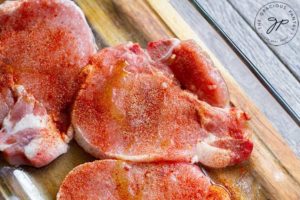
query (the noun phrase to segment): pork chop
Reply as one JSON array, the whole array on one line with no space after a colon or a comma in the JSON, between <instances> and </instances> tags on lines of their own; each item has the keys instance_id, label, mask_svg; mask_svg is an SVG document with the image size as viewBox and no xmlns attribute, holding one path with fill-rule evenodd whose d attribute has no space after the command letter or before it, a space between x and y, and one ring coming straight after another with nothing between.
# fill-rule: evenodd
<instances>
[{"instance_id":1,"label":"pork chop","mask_svg":"<svg viewBox=\"0 0 300 200\"><path fill-rule=\"evenodd\" d=\"M77 76L83 66L87 64L90 56L96 52L96 47L94 41L93 35L87 23L81 10L76 6L74 2L67 0L23 0L19 1L7 1L0 5L0 60L11 67L8 73L12 74L16 84L22 85L40 102L44 105L49 115L53 117L54 122L60 131L66 132L70 124L69 111L70 106L74 100L75 96L80 84L77 80ZM2 107L0 116L3 116L7 109Z\"/></svg>"},{"instance_id":2,"label":"pork chop","mask_svg":"<svg viewBox=\"0 0 300 200\"><path fill-rule=\"evenodd\" d=\"M69 110L80 84L77 77L82 67L86 65L91 55L95 53L96 49L93 36L81 10L71 1L66 0L23 0L19 1L7 1L0 5L0 89L0 113L1 137L0 141L3 154L10 164L17 165L25 164L39 167L47 164L67 150L66 142L70 139L65 134L70 124ZM24 88L22 93L15 93L17 99L16 103L13 96L14 84L20 84ZM16 119L11 119L11 115L20 116ZM19 113L21 109L27 111L24 113ZM36 110L41 112L36 114Z\"/></svg>"},{"instance_id":3,"label":"pork chop","mask_svg":"<svg viewBox=\"0 0 300 200\"><path fill-rule=\"evenodd\" d=\"M57 200L80 200L84 199L89 200L108 200L106 199L115 200L157 200L164 199L181 200L185 199L192 200L198 200L205 199L208 193L209 188L211 184L209 180L201 171L197 166L189 164L179 163L168 164L166 163L140 164L128 162L112 160L101 160L83 164L77 167L70 172L64 180L57 195Z\"/></svg>"},{"instance_id":4,"label":"pork chop","mask_svg":"<svg viewBox=\"0 0 300 200\"><path fill-rule=\"evenodd\" d=\"M198 96L199 99L204 101L214 106L223 107L227 106L229 101L229 95L227 87L225 82L218 70L215 67L213 62L210 58L193 40L181 41L174 39L166 39L168 40L163 40L152 42L148 44L147 50L152 59L156 62L165 64L173 73L182 86Z\"/></svg>"},{"instance_id":5,"label":"pork chop","mask_svg":"<svg viewBox=\"0 0 300 200\"><path fill-rule=\"evenodd\" d=\"M23 86L17 85L13 87L13 92L17 100L12 106L6 117L3 119L2 129L0 129L0 150L3 154L5 159L12 165L29 165L37 167L41 167L49 163L60 155L66 152L68 147L65 140L64 135L61 135L54 125L53 121L47 112L44 106L31 95L27 93Z\"/></svg>"},{"instance_id":6,"label":"pork chop","mask_svg":"<svg viewBox=\"0 0 300 200\"><path fill-rule=\"evenodd\" d=\"M134 58L138 55L133 51L131 56L113 56L113 60L105 64L102 60L108 57L101 52L92 59L92 64L86 68L87 78L80 91L74 104L72 115L72 123L75 129L75 139L86 151L98 158L106 157L139 162L166 161L176 161L199 162L207 166L218 168L236 164L245 160L250 156L253 146L246 123L249 118L247 114L235 108L222 108L214 107L202 101L198 100L196 96L184 90L171 78L151 64L144 65L137 65Z\"/></svg>"}]
</instances>

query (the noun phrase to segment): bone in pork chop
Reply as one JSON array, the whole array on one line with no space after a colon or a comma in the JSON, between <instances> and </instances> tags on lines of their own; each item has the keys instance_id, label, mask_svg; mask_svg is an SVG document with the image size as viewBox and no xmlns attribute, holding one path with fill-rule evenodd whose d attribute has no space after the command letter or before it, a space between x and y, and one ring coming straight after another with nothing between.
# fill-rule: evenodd
<instances>
[{"instance_id":1,"label":"bone in pork chop","mask_svg":"<svg viewBox=\"0 0 300 200\"><path fill-rule=\"evenodd\" d=\"M81 10L76 6L74 2L67 0L22 0L20 1L7 1L0 5L0 60L11 67L8 73L12 74L16 84L23 85L29 93L30 93L45 106L49 114L53 116L56 125L60 131L66 132L70 124L68 109L73 101L80 84L77 81L77 76L83 66L87 64L90 56L96 52L96 48L93 36Z\"/></svg>"},{"instance_id":2,"label":"bone in pork chop","mask_svg":"<svg viewBox=\"0 0 300 200\"><path fill-rule=\"evenodd\" d=\"M218 168L239 163L247 159L250 155L253 145L249 138L250 135L246 126L246 122L249 118L244 112L234 108L220 108L211 106L190 93L181 89L177 82L155 67L153 62L142 62L138 66L137 60L148 60L140 58L144 56L135 44L126 44L115 49L109 48L102 51L92 59L91 65L86 68L87 78L80 91L74 104L72 115L72 122L76 132L75 139L86 151L99 158L107 157L139 162L162 161L178 161L199 162L205 165ZM126 54L114 54L122 48L127 48Z\"/></svg>"},{"instance_id":3,"label":"bone in pork chop","mask_svg":"<svg viewBox=\"0 0 300 200\"><path fill-rule=\"evenodd\" d=\"M34 97L26 92L23 86L18 85L13 87L13 92L17 99L7 115L4 119L2 124L2 128L0 131L0 151L2 151L5 158L11 165L29 165L39 167L46 165L60 155L66 152L68 147L63 138L63 137L56 128L51 118L42 104L35 100Z\"/></svg>"},{"instance_id":4,"label":"bone in pork chop","mask_svg":"<svg viewBox=\"0 0 300 200\"><path fill-rule=\"evenodd\" d=\"M22 0L20 1L7 1L0 5L0 118L0 126L2 126L1 141L1 150L9 162L16 165L25 164L39 167L45 165L66 151L67 147L65 143L61 138L64 133L71 133L71 131L67 131L70 125L70 109L80 85L77 77L82 67L86 65L90 57L96 50L93 35L87 23L81 10L76 6L74 2L67 0ZM14 106L15 102L12 93L14 84L22 85L26 90L31 99L35 99L44 111L44 115L31 118L25 118L28 125L27 129L20 131L14 131L14 127L3 122L8 113L15 113L15 107L21 105L22 108L29 108L32 102L27 105L21 98ZM21 121L13 121L14 124L25 123ZM40 117L44 119L43 124L39 121ZM6 122L10 121L8 115ZM50 120L48 125L46 118Z\"/></svg>"},{"instance_id":5,"label":"bone in pork chop","mask_svg":"<svg viewBox=\"0 0 300 200\"><path fill-rule=\"evenodd\" d=\"M104 200L108 199L121 200L158 200L163 199L182 200L186 199L193 200L198 200L205 199L208 193L210 185L211 185L209 180L201 171L197 166L189 164L179 163L170 164L164 163L141 164L112 160L102 160L80 165L71 171L64 180L57 195L57 200L80 200L85 199L94 200Z\"/></svg>"}]
</instances>

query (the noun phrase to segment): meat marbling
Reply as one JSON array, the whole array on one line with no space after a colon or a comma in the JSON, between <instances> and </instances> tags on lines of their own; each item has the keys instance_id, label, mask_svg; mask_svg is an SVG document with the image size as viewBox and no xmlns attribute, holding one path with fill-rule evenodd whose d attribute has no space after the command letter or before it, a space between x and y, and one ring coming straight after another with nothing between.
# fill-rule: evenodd
<instances>
[{"instance_id":1,"label":"meat marbling","mask_svg":"<svg viewBox=\"0 0 300 200\"><path fill-rule=\"evenodd\" d=\"M250 156L253 146L247 126L248 115L242 111L235 108L220 108L211 106L207 103L199 100L196 96L189 92L181 89L180 85L169 69L162 70L158 68L165 67L160 62L158 67L154 60L136 44L129 43L115 47L108 48L103 50L93 58L91 64L84 70L87 75L86 80L81 89L74 104L72 115L72 123L75 129L75 139L86 151L98 158L107 157L139 162L164 161L174 161L199 162L207 166L218 168L239 163L245 160Z\"/></svg>"},{"instance_id":2,"label":"meat marbling","mask_svg":"<svg viewBox=\"0 0 300 200\"><path fill-rule=\"evenodd\" d=\"M64 138L64 135L61 135L54 125L53 121L42 104L35 100L33 96L27 93L23 86L17 85L13 87L13 92L17 100L9 111L8 115L4 118L0 132L0 151L2 151L4 156L9 163L16 166L23 164L39 167L46 165L60 155L66 152L68 147L66 143L67 138Z\"/></svg>"}]
</instances>

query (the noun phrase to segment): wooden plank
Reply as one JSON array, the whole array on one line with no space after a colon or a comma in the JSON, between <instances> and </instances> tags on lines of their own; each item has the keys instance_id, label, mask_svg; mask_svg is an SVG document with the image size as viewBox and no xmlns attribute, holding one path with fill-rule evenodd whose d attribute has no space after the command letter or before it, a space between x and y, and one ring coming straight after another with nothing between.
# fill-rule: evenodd
<instances>
[{"instance_id":1,"label":"wooden plank","mask_svg":"<svg viewBox=\"0 0 300 200\"><path fill-rule=\"evenodd\" d=\"M101 38L106 38L103 42L107 45L105 41L109 41L109 45L114 45L119 44L125 41L131 41L140 43L145 45L145 39L136 31L124 20L121 19L118 15L113 4L111 0L106 0L96 1L92 0L90 1L74 1L85 11L89 11L85 13L85 14L93 28Z\"/></svg>"},{"instance_id":2,"label":"wooden plank","mask_svg":"<svg viewBox=\"0 0 300 200\"><path fill-rule=\"evenodd\" d=\"M278 46L267 44L268 46L281 60L290 70L299 81L300 79L300 62L299 64L300 57L298 52L300 48L300 35L298 32L291 41L286 44ZM255 1L247 0L227 0L230 4L246 21L248 25L254 29L254 22L256 15L261 7L266 4L271 2L268 0ZM295 10L296 13L300 13L300 6L299 1L294 0L285 1ZM240 20L238 19L229 19L232 20Z\"/></svg>"},{"instance_id":3,"label":"wooden plank","mask_svg":"<svg viewBox=\"0 0 300 200\"><path fill-rule=\"evenodd\" d=\"M123 1L125 0L113 0L114 5L115 3L115 8L118 10L121 15L126 16L125 18L132 26L136 31L141 33L145 38L147 41L163 39L164 38L168 38L174 36L174 35L167 27L162 24L164 23L160 21L157 15L154 14L151 9L147 6L146 6L144 1L129 0ZM141 22L140 18L143 18L143 23L139 23ZM135 9L138 7L140 9Z\"/></svg>"},{"instance_id":4,"label":"wooden plank","mask_svg":"<svg viewBox=\"0 0 300 200\"><path fill-rule=\"evenodd\" d=\"M286 67L276 56L269 48L259 37L254 31L241 17L233 7L225 0L211 1L205 0L198 1L201 5L218 23L224 31L228 34L235 44L240 48L259 70L260 72L269 82L281 96L297 114L300 117L300 85L296 78L290 72Z\"/></svg>"},{"instance_id":5,"label":"wooden plank","mask_svg":"<svg viewBox=\"0 0 300 200\"><path fill-rule=\"evenodd\" d=\"M191 29L176 12L176 10L166 1L161 1L159 5L153 0L147 0L151 5L175 34L181 39L192 38L199 42L203 49L205 49L221 72L227 82L231 96L231 100L233 104L244 109L253 117L250 123L250 126L254 133L254 138L255 148L251 159L252 171L261 182L263 187L271 194L274 199L300 199L300 162L269 122L250 100L228 73L225 69L210 51L205 46ZM278 172L278 174L274 173L272 172Z\"/></svg>"}]
</instances>

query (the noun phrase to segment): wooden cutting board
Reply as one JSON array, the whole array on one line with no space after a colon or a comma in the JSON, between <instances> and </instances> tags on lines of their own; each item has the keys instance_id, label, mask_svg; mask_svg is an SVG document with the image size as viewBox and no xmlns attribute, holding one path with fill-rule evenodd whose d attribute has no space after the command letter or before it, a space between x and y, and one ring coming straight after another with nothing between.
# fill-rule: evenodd
<instances>
[{"instance_id":1,"label":"wooden cutting board","mask_svg":"<svg viewBox=\"0 0 300 200\"><path fill-rule=\"evenodd\" d=\"M300 161L294 154L271 124L241 89L235 81L218 60L203 43L193 31L184 21L181 17L167 0L77 0L78 5L82 8L94 32L99 47L111 46L128 41L139 42L143 47L149 41L172 37L176 37L180 39L194 39L209 54L227 82L231 97L231 102L232 106L239 107L249 113L252 118L249 125L253 133L254 149L251 157L249 161L238 166L226 168L221 170L205 169L215 182L225 186L233 199L265 199L296 200L300 200ZM3 161L0 162L0 186L0 194L5 197L19 196L23 199L55 199L56 194L60 184L67 173L73 168L81 163L93 160L93 158L87 154L73 141L71 147L68 153L64 155L48 166L41 169L36 169L28 167L16 168L10 167Z\"/></svg>"}]
</instances>

